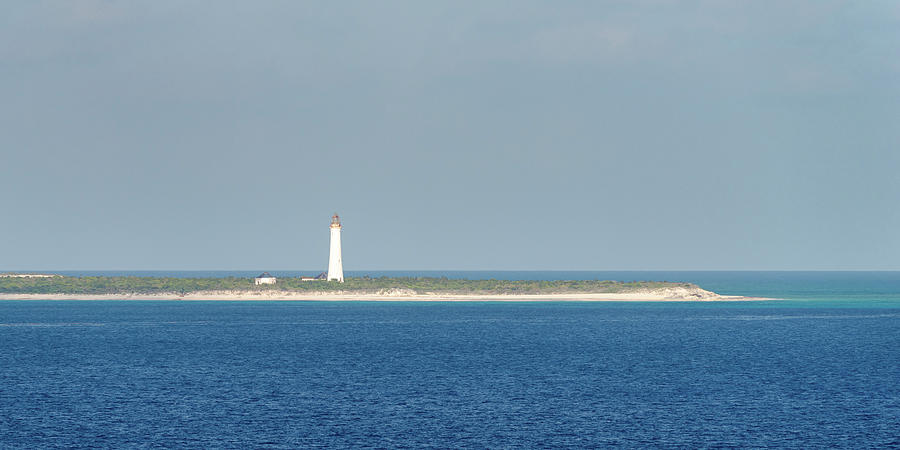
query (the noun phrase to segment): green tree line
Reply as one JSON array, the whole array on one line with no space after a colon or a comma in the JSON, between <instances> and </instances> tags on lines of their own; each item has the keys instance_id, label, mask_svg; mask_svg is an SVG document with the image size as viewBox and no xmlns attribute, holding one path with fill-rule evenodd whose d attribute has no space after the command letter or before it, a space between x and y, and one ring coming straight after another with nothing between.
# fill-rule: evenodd
<instances>
[{"instance_id":1,"label":"green tree line","mask_svg":"<svg viewBox=\"0 0 900 450\"><path fill-rule=\"evenodd\" d=\"M13 294L158 294L167 293L186 294L201 291L233 291L342 292L371 293L394 289L410 290L420 294L431 293L454 294L547 294L570 293L622 293L647 289L655 289L680 286L695 287L688 283L656 282L643 281L629 282L590 280L475 280L421 277L347 278L344 283L329 281L303 281L298 278L279 278L276 285L255 285L253 279L232 277L220 278L122 277L87 276L83 277L59 276L47 278L26 278L0 277L0 293Z\"/></svg>"}]
</instances>

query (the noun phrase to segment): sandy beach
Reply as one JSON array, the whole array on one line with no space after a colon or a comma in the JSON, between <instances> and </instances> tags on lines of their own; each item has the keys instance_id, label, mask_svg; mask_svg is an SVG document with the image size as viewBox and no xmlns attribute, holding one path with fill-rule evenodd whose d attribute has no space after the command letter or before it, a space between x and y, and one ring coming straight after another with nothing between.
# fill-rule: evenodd
<instances>
[{"instance_id":1,"label":"sandy beach","mask_svg":"<svg viewBox=\"0 0 900 450\"><path fill-rule=\"evenodd\" d=\"M669 292L598 293L544 294L489 294L457 295L433 293L421 294L402 292L362 293L319 292L249 291L208 291L180 295L176 293L148 294L98 294L94 295L76 294L0 294L0 300L127 300L236 301L414 301L422 302L445 301L461 302L476 301L533 302L558 301L571 302L624 301L744 301L771 300L767 298L733 296L725 296L712 293L687 295Z\"/></svg>"}]
</instances>

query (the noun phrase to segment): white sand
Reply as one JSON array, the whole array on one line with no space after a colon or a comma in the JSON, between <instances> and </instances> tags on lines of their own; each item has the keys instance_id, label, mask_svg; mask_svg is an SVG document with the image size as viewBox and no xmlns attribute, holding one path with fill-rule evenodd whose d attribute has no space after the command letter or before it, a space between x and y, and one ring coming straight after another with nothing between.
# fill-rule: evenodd
<instances>
[{"instance_id":1,"label":"white sand","mask_svg":"<svg viewBox=\"0 0 900 450\"><path fill-rule=\"evenodd\" d=\"M176 293L150 294L109 294L87 295L55 294L0 294L0 300L176 300L269 301L275 300L336 301L504 301L517 302L540 301L730 301L769 300L765 298L730 296L723 296L700 289L673 288L660 290L625 293L579 293L557 294L486 294L460 295L429 293L425 294L417 294L411 291L393 290L374 293L324 292L287 292L271 290L237 291L213 291L197 292L182 296Z\"/></svg>"}]
</instances>

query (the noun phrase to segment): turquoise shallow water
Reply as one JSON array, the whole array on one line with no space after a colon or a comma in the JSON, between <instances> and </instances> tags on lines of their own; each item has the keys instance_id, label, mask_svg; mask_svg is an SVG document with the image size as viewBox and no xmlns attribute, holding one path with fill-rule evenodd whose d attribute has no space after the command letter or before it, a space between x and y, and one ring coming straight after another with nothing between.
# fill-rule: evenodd
<instances>
[{"instance_id":1,"label":"turquoise shallow water","mask_svg":"<svg viewBox=\"0 0 900 450\"><path fill-rule=\"evenodd\" d=\"M900 315L894 274L864 274L850 280L795 274L795 281L737 274L693 275L739 294L794 297L783 301L720 303L481 303L20 301L0 302L0 448L91 447L484 447L810 447L879 448L900 446Z\"/></svg>"}]
</instances>

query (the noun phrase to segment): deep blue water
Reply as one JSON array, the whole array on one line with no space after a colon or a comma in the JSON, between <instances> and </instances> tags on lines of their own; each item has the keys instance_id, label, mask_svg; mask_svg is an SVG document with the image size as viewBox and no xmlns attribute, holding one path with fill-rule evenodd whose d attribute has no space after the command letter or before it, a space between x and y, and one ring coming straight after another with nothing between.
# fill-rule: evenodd
<instances>
[{"instance_id":1,"label":"deep blue water","mask_svg":"<svg viewBox=\"0 0 900 450\"><path fill-rule=\"evenodd\" d=\"M789 293L794 300L727 303L481 303L22 301L0 302L0 447L204 447L589 447L614 445L636 447L900 447L900 308L895 273L825 274L763 275L722 275L722 286L750 296L762 292ZM717 276L706 273L707 286Z\"/></svg>"}]
</instances>

